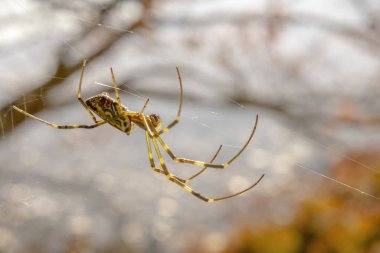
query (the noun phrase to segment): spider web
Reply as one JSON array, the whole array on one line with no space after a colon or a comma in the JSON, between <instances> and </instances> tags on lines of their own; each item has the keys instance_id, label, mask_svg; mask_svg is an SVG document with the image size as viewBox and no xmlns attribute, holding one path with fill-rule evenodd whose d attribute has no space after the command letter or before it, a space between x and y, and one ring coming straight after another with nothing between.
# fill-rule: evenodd
<instances>
[{"instance_id":1,"label":"spider web","mask_svg":"<svg viewBox=\"0 0 380 253\"><path fill-rule=\"evenodd\" d=\"M89 11L72 17L85 25L94 24L108 31L125 31L130 38L115 45L109 53L98 60L89 63L85 76L85 96L110 89L109 67L114 67L117 77L121 81L122 101L133 110L138 111L148 96L152 101L146 111L160 113L167 123L176 115L178 99L178 84L174 67L179 64L183 77L186 95L181 123L164 137L168 143L178 153L202 160L209 160L220 143L224 147L217 161L222 162L239 150L249 134L256 112L260 115L259 127L253 141L231 169L224 172L208 170L203 177L191 185L198 190L215 196L228 189L235 192L251 182L263 172L266 176L259 186L250 192L254 197L241 197L261 199L279 195L284 199L283 188L290 187L289 193L304 198L302 190L315 187L308 182L316 179L315 175L349 191L358 192L375 200L380 199L360 187L348 184L326 174L324 168L342 159L347 159L356 164L364 171L379 173L374 167L364 164L345 153L353 147L347 141L361 141L363 147L376 140L372 131L370 143L367 132L353 140L346 137L354 131L350 129L339 136L323 135L323 128L313 129L314 120L309 122L304 132L299 119L294 121L288 120L297 115L297 109L291 108L310 98L315 87L311 87L309 93L296 87L281 88L275 80L261 80L263 73L251 73L250 66L265 74L269 72L259 65L269 59L257 52L255 56L264 58L253 65L244 60L235 66L225 58L230 56L220 52L227 51L234 60L242 57L242 51L235 50L232 44L222 45L220 51L212 50L213 44L219 37L201 46L190 30L179 33L178 28L166 27L160 16L156 17L158 23L162 22L163 26L151 31L151 40L157 39L163 45L156 50L151 49L148 42L139 40L141 35L112 23L112 17L116 19L122 17L114 13L105 24L93 22ZM67 219L70 233L82 236L92 232L94 224L103 224L94 238L103 239L110 226L104 217L110 217L109 210L92 203L97 200L105 206L111 205L121 220L132 216L134 221L125 221L119 229L122 238L131 244L144 250L143 241L149 234L149 240L168 243L186 234L186 230L193 231L205 229L212 232L214 240L222 238L230 223L222 222L223 214L215 215L213 211L192 200L187 193L158 175L146 176L149 172L145 145L141 131L127 137L111 128L103 128L92 131L77 131L59 132L27 119L21 126L12 127L12 133L5 135L4 122L0 122L3 139L2 148L2 158L9 170L3 170L10 176L3 179L4 187L9 193L3 201L14 208L14 203L22 203L28 211L32 217L48 217L54 215ZM76 100L77 84L80 72L76 71L64 80L65 84L43 95L35 94L16 105L28 111L28 106L33 100L42 101L42 109L38 116L50 121L64 124L89 122L89 117ZM55 43L64 44L68 53L68 62L83 58L92 50L85 47L91 39L82 44L52 36ZM26 80L22 83L12 76L9 82L19 88L6 90L2 95L20 95L23 90L38 87L40 80ZM287 96L300 97L295 103L288 106L296 113L290 116L276 109L276 101L287 102ZM242 217L249 217L253 211L261 212L259 208L251 210L253 206L236 201L235 212ZM218 35L225 33L225 25L210 28L208 24L198 25L193 23L200 38L207 29ZM168 165L176 174L191 175L192 170L173 163L167 158ZM27 20L34 20L34 8L23 5L29 2L15 1L24 10ZM62 194L74 199L70 205L73 211L66 214L63 203L67 203ZM12 62L6 73L17 72L19 60ZM233 75L223 74L224 67L212 65L213 61L232 69ZM10 107L1 119L7 118L13 121L14 113ZM5 227L0 233L13 237L16 232ZM183 247L180 241L168 250L176 252ZM257 94L253 99L238 96L251 93L252 88ZM332 102L317 106L320 112L324 112ZM291 79L279 70L274 78ZM271 103L253 102L261 96L267 98ZM235 29L227 29L231 39L238 35ZM281 89L283 94L269 94L271 89ZM205 223L202 228L194 228L191 223ZM307 103L304 109L311 114L315 113ZM87 208L96 211L96 216L82 210ZM191 213L204 212L203 217L194 217ZM208 53L201 58L200 53L192 54L192 50ZM70 192L89 192L81 196L76 196ZM350 97L349 89L343 89L344 96ZM142 207L152 211L146 214L141 214ZM58 76L53 77L45 72L44 78L63 78ZM299 174L306 179L296 184ZM167 40L177 41L181 46L170 44ZM228 203L217 209L229 210ZM246 86L228 84L242 81ZM325 92L330 91L327 86L319 87ZM241 75L244 71L250 73L248 77ZM11 153L16 154L10 159L5 159ZM106 244L111 238L106 238L101 242ZM333 137L333 141L328 141L326 136ZM186 205L187 211L178 210ZM50 25L57 28L58 21ZM182 48L185 43L191 50ZM185 58L179 62L175 58ZM251 106L244 103L247 99ZM279 212L276 217L285 213ZM257 74L257 79L251 78Z\"/></svg>"}]
</instances>

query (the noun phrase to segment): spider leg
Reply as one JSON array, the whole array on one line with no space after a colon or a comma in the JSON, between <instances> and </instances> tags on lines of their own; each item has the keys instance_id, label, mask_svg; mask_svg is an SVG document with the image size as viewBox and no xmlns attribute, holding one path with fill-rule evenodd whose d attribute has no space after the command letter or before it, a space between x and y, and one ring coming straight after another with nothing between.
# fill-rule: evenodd
<instances>
[{"instance_id":1,"label":"spider leg","mask_svg":"<svg viewBox=\"0 0 380 253\"><path fill-rule=\"evenodd\" d=\"M206 166L204 167L199 171L190 177L186 179L182 180L181 179L182 183L187 183L189 182L204 172L208 167ZM209 163L211 163L215 160L219 153L222 147L222 145L220 145L217 151L214 155L212 159L211 159Z\"/></svg>"},{"instance_id":2,"label":"spider leg","mask_svg":"<svg viewBox=\"0 0 380 253\"><path fill-rule=\"evenodd\" d=\"M80 76L79 85L77 96L77 98L79 101L90 115L96 124L102 121L98 121L95 116L85 103L82 98L81 95L81 90L83 77L85 68L87 63L87 59L84 59L83 61L82 68Z\"/></svg>"},{"instance_id":3,"label":"spider leg","mask_svg":"<svg viewBox=\"0 0 380 253\"><path fill-rule=\"evenodd\" d=\"M180 158L176 157L167 145L162 139L161 137L157 135L157 131L153 128L150 127L145 117L143 117L143 123L146 130L146 134L151 138L154 139L158 139L160 143L164 149L175 162L194 164L195 165L205 167L200 170L200 171L189 178L185 180L180 180L183 182L187 182L191 180L199 175L205 171L207 167L218 168L224 168L228 167L229 164L239 156L246 147L252 138L256 128L258 119L258 116L256 116L256 120L254 129L249 139L245 145L243 147L228 163L222 164L212 164L213 161L219 153L222 146L220 146L213 158L209 163L187 159L185 158ZM225 166L227 167L222 167Z\"/></svg>"},{"instance_id":4,"label":"spider leg","mask_svg":"<svg viewBox=\"0 0 380 253\"><path fill-rule=\"evenodd\" d=\"M160 136L154 136L151 138L157 139L160 143L161 145L171 158L172 159L176 162L193 164L199 166L204 166L212 168L226 169L236 158L240 156L240 155L245 149L248 145L252 139L256 130L258 121L258 115L256 115L256 120L252 131L248 139L241 149L229 160L226 162L222 164L216 164L193 160L190 159L177 157L170 149L166 143L164 142Z\"/></svg>"},{"instance_id":5,"label":"spider leg","mask_svg":"<svg viewBox=\"0 0 380 253\"><path fill-rule=\"evenodd\" d=\"M151 147L150 139L149 139L150 137L147 131L145 131L147 147L148 147L148 154L150 162L151 167L155 172L166 175L164 174L166 173L162 170L156 167L155 166L154 160ZM183 183L186 183L190 181L204 172L207 168L208 167L205 167L201 169L201 170L190 177L186 179L183 179L179 177L175 176L174 176L175 178ZM222 145L221 144L217 151L213 157L210 162L213 162L218 155L222 147Z\"/></svg>"},{"instance_id":6,"label":"spider leg","mask_svg":"<svg viewBox=\"0 0 380 253\"><path fill-rule=\"evenodd\" d=\"M145 102L143 107L140 111L139 114L143 114L144 111L147 106L147 105L149 102L149 98L147 98L146 102Z\"/></svg>"},{"instance_id":7,"label":"spider leg","mask_svg":"<svg viewBox=\"0 0 380 253\"><path fill-rule=\"evenodd\" d=\"M85 128L89 129L97 127L106 123L104 120L98 121L95 124L91 125L60 125L46 121L27 112L15 106L13 106L14 109L21 113L22 113L27 116L37 120L43 123L58 129L70 129L81 128Z\"/></svg>"},{"instance_id":8,"label":"spider leg","mask_svg":"<svg viewBox=\"0 0 380 253\"><path fill-rule=\"evenodd\" d=\"M164 171L156 167L154 161L151 145L148 132L146 130L145 132L146 138L146 142L148 150L148 155L150 163L150 165L153 171L157 172L158 173L166 175Z\"/></svg>"},{"instance_id":9,"label":"spider leg","mask_svg":"<svg viewBox=\"0 0 380 253\"><path fill-rule=\"evenodd\" d=\"M153 171L161 174L166 175L165 171L156 167L154 161L151 145L149 137L149 135L146 130L145 135L146 133L146 141L148 149L148 154L150 162L150 165ZM173 175L173 177L182 182L186 181L178 177Z\"/></svg>"},{"instance_id":10,"label":"spider leg","mask_svg":"<svg viewBox=\"0 0 380 253\"><path fill-rule=\"evenodd\" d=\"M264 176L263 174L254 184L247 188L234 194L221 197L217 198L210 198L203 195L195 191L187 185L186 184L181 182L173 175L169 173L166 167L165 161L164 160L159 149L158 144L156 139L152 138L153 144L159 161L163 171L168 179L172 182L173 182L192 194L196 197L206 202L214 202L218 201L223 200L237 196L251 189L257 185L262 179ZM154 161L155 160L151 160L151 166L155 168ZM148 156L153 157L152 153ZM148 147L151 144L149 143Z\"/></svg>"},{"instance_id":11,"label":"spider leg","mask_svg":"<svg viewBox=\"0 0 380 253\"><path fill-rule=\"evenodd\" d=\"M120 109L122 105L121 102L120 97L119 95L117 86L116 81L113 70L112 68L110 69L111 73L112 79L115 92L116 99L118 103L119 107Z\"/></svg>"},{"instance_id":12,"label":"spider leg","mask_svg":"<svg viewBox=\"0 0 380 253\"><path fill-rule=\"evenodd\" d=\"M180 86L180 93L179 106L178 110L177 115L174 121L173 121L167 126L161 130L157 133L158 136L166 132L171 128L175 126L180 120L181 108L182 108L183 94L182 80L180 74L179 69L180 68L176 67L178 77Z\"/></svg>"},{"instance_id":13,"label":"spider leg","mask_svg":"<svg viewBox=\"0 0 380 253\"><path fill-rule=\"evenodd\" d=\"M151 128L147 122L146 117L143 117L143 123L146 130L145 132L147 137L147 141L148 151L151 155L150 148L150 143L149 138L159 138L160 142L164 143L165 146L163 146L165 150L169 150L170 152L169 148L157 134L156 130L153 128ZM178 179L182 182L184 183L188 182L194 178L198 176L205 171L208 166L205 165L201 170L189 178L187 179L176 178ZM220 151L220 150L222 146L220 146L216 153L210 162L211 164ZM151 158L150 156L151 165L153 161L153 156ZM157 171L154 169L155 171L160 173L163 174L162 171Z\"/></svg>"},{"instance_id":14,"label":"spider leg","mask_svg":"<svg viewBox=\"0 0 380 253\"><path fill-rule=\"evenodd\" d=\"M141 110L140 110L139 114L143 114L144 111L147 106L147 105L149 102L149 98L148 98L145 103ZM130 132L131 133L133 131L136 126L136 124L132 124L132 126Z\"/></svg>"},{"instance_id":15,"label":"spider leg","mask_svg":"<svg viewBox=\"0 0 380 253\"><path fill-rule=\"evenodd\" d=\"M149 138L155 138L157 137L157 133L154 128L152 130L150 127L147 122L145 117L144 116L143 121L145 129L147 129L145 132L146 136L146 140L148 148L148 153L150 154L149 158L152 166L153 163L154 164L152 153L151 151ZM186 179L183 179L175 176L175 178L182 182L183 183L187 183L189 182L204 172L208 167L206 164L200 171L199 171L190 177ZM211 164L216 158L218 155L222 147L222 145L220 145L220 146L215 154L209 163ZM159 173L164 174L162 170L155 168L157 167L151 167L154 171ZM164 144L168 148L167 146L160 137L158 137ZM144 108L146 105L149 101L149 98L145 103ZM155 133L153 135L152 131L153 132Z\"/></svg>"},{"instance_id":16,"label":"spider leg","mask_svg":"<svg viewBox=\"0 0 380 253\"><path fill-rule=\"evenodd\" d=\"M113 84L113 85L115 92L116 99L118 103L120 109L122 106L118 90L116 81L114 73L112 68L110 68ZM144 104L143 108L141 109L140 114L142 114L147 106L147 105L149 102L149 97Z\"/></svg>"},{"instance_id":17,"label":"spider leg","mask_svg":"<svg viewBox=\"0 0 380 253\"><path fill-rule=\"evenodd\" d=\"M146 138L146 142L148 149L148 153L150 164L151 167L153 171L158 173L166 175L165 171L156 167L154 161L151 145L148 132L146 130L145 132ZM175 176L173 176L177 179L182 182L185 182L185 180Z\"/></svg>"}]
</instances>

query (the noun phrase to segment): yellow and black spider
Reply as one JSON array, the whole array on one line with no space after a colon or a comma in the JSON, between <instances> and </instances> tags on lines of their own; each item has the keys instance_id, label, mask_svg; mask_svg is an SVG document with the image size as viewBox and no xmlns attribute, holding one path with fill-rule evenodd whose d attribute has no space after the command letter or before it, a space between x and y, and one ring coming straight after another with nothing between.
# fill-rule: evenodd
<instances>
[{"instance_id":1,"label":"yellow and black spider","mask_svg":"<svg viewBox=\"0 0 380 253\"><path fill-rule=\"evenodd\" d=\"M147 115L142 113L150 100L148 98L140 112L135 112L128 109L121 103L112 67L111 72L116 99L111 98L105 91L84 101L81 96L81 89L83 76L87 61L86 58L83 62L79 83L78 93L77 97L79 101L88 112L94 121L94 125L58 125L44 120L28 113L13 105L14 109L34 119L58 129L68 129L83 128L90 129L108 123L119 130L129 135L136 125L145 131L147 148L151 167L154 171L165 175L170 180L183 188L201 200L208 202L214 202L234 197L243 193L249 190L258 184L264 176L264 174L251 186L241 191L234 194L218 198L209 198L204 196L190 188L186 183L193 179L202 173L208 168L225 169L242 153L252 139L256 129L258 121L258 115L256 115L256 120L252 131L247 141L237 154L228 161L222 164L214 164L213 162L221 150L221 145L209 163L177 157L170 149L160 136L174 126L179 122L182 105L183 93L181 76L178 67L176 68L180 86L180 95L178 112L176 118L165 128L161 129L162 122L159 116L155 114ZM175 162L192 164L203 167L199 172L187 179L182 179L170 173L167 168L159 148L159 143L167 153ZM162 169L156 167L153 156L151 142L153 142L153 146ZM94 113L98 115L103 120L97 120Z\"/></svg>"}]
</instances>

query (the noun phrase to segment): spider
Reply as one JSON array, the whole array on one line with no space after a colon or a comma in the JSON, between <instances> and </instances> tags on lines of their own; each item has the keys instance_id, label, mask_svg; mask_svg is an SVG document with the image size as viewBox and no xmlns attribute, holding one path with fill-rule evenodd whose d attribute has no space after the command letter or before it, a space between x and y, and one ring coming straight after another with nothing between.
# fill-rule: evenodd
<instances>
[{"instance_id":1,"label":"spider","mask_svg":"<svg viewBox=\"0 0 380 253\"><path fill-rule=\"evenodd\" d=\"M173 182L203 201L210 202L214 202L231 198L241 194L255 187L263 178L264 174L251 186L234 194L216 198L209 198L195 191L187 185L187 183L204 172L207 168L226 169L244 150L248 145L252 139L256 129L258 121L258 115L256 115L256 120L252 131L248 139L242 148L229 160L222 164L217 164L213 163L222 148L221 144L209 163L179 157L175 155L161 137L163 133L167 132L179 122L181 112L183 96L182 79L178 67L176 67L180 88L180 93L178 111L175 119L165 127L161 129L162 123L161 118L156 114L152 114L148 115L143 113L149 101L149 97L140 112L135 112L130 110L121 103L113 70L111 67L111 73L116 99L112 98L105 92L83 100L81 94L82 81L87 62L86 58L83 62L80 77L77 98L90 115L94 122L92 125L60 125L46 121L31 114L15 106L12 107L19 112L25 115L57 129L73 129L80 128L91 129L107 123L130 136L136 125L145 131L146 141L148 153L151 169L155 172L165 175L167 179ZM183 179L172 174L168 170L163 157L160 151L159 144L174 162L192 164L203 168L195 174L187 179ZM156 167L152 150L152 143L161 168ZM102 120L97 120L95 114L99 116Z\"/></svg>"}]
</instances>

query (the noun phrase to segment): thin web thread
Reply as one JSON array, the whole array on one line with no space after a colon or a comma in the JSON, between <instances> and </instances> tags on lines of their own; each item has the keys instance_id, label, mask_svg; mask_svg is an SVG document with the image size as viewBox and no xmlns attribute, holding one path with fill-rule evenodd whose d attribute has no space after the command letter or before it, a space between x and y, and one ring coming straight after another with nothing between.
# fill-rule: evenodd
<instances>
[{"instance_id":1,"label":"thin web thread","mask_svg":"<svg viewBox=\"0 0 380 253\"><path fill-rule=\"evenodd\" d=\"M328 176L315 170L309 168L304 166L304 165L297 163L296 162L296 166L298 166L298 167L311 172L319 176L329 180L335 183L343 186L349 189L360 193L361 194L362 194L377 200L380 201L380 197L378 197L369 193L347 184L343 182Z\"/></svg>"}]
</instances>

